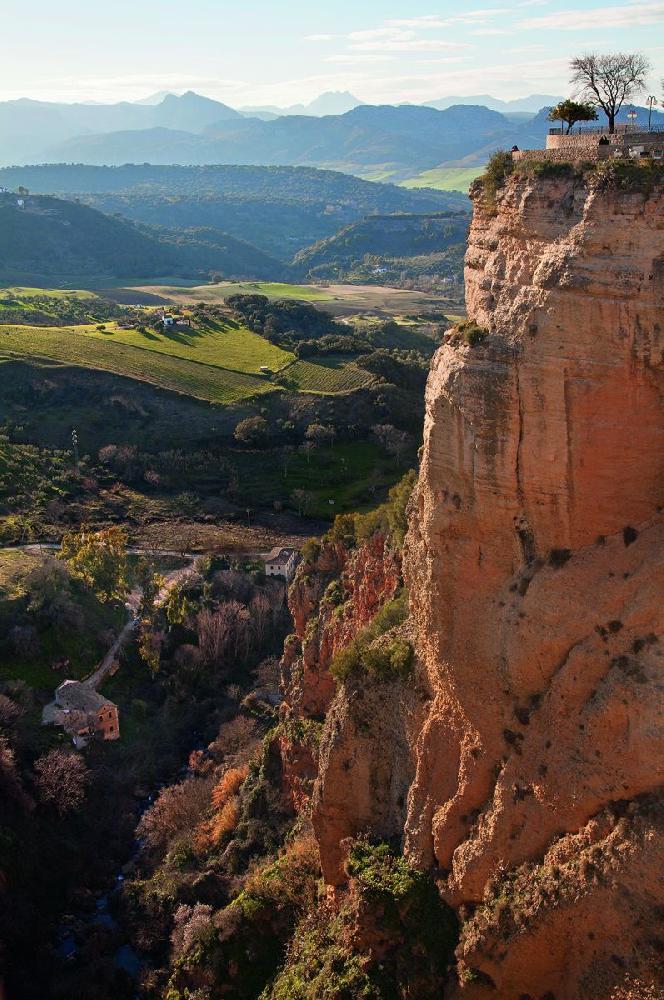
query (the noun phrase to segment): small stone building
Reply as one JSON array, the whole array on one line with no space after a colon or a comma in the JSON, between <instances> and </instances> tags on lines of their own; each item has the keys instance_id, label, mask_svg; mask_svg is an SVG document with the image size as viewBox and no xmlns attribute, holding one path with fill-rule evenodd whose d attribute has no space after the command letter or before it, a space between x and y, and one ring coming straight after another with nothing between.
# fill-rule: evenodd
<instances>
[{"instance_id":1,"label":"small stone building","mask_svg":"<svg viewBox=\"0 0 664 1000\"><path fill-rule=\"evenodd\" d=\"M67 733L71 736L76 746L84 746L91 739L113 740L119 738L119 719L117 706L94 689L83 682L72 680L66 680L56 689L55 700L55 709L53 721L62 725Z\"/></svg>"},{"instance_id":2,"label":"small stone building","mask_svg":"<svg viewBox=\"0 0 664 1000\"><path fill-rule=\"evenodd\" d=\"M267 576L279 576L284 577L289 583L293 576L298 562L298 554L294 548L277 546L268 553L264 560L265 566L265 572Z\"/></svg>"}]
</instances>

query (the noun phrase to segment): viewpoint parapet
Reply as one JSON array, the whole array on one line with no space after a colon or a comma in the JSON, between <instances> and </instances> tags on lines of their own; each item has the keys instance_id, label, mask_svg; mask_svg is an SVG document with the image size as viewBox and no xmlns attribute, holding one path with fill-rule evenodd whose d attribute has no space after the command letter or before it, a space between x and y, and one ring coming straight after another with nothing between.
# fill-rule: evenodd
<instances>
[{"instance_id":1,"label":"viewpoint parapet","mask_svg":"<svg viewBox=\"0 0 664 1000\"><path fill-rule=\"evenodd\" d=\"M664 125L645 126L630 123L617 125L612 133L607 126L580 126L568 132L563 128L550 128L547 136L545 149L514 151L512 156L516 161L532 159L566 162L580 160L587 161L611 159L638 159L645 156L661 162L664 158Z\"/></svg>"}]
</instances>

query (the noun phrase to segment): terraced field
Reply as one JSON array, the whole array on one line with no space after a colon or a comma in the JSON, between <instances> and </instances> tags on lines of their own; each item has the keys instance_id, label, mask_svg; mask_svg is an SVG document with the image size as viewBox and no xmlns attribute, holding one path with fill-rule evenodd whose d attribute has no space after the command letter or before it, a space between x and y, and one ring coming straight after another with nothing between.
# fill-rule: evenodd
<instances>
[{"instance_id":1,"label":"terraced field","mask_svg":"<svg viewBox=\"0 0 664 1000\"><path fill-rule=\"evenodd\" d=\"M277 374L274 380L286 388L307 392L323 394L335 394L353 391L371 384L375 378L369 373L350 362L341 363L338 359L330 358L320 362L313 362L305 360L298 360Z\"/></svg>"},{"instance_id":2,"label":"terraced field","mask_svg":"<svg viewBox=\"0 0 664 1000\"><path fill-rule=\"evenodd\" d=\"M106 344L123 344L248 374L259 374L262 365L276 372L295 359L293 355L246 328L218 322L207 327L169 329L159 332L150 329L143 333L136 329L123 329L112 323L105 324L105 331L93 327L79 329L82 334L102 341Z\"/></svg>"},{"instance_id":3,"label":"terraced field","mask_svg":"<svg viewBox=\"0 0 664 1000\"><path fill-rule=\"evenodd\" d=\"M212 402L227 404L274 390L275 386L268 381L251 375L159 352L90 335L90 327L66 328L46 328L10 326L0 328L0 354L48 358L65 363L103 370L151 383L160 387Z\"/></svg>"}]
</instances>

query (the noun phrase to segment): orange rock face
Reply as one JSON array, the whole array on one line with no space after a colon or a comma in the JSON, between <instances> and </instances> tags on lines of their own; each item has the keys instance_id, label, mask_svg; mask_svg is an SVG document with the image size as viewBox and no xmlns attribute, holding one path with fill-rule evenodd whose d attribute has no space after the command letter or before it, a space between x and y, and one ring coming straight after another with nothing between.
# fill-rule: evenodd
<instances>
[{"instance_id":1,"label":"orange rock face","mask_svg":"<svg viewBox=\"0 0 664 1000\"><path fill-rule=\"evenodd\" d=\"M651 940L663 940L661 813L651 805L664 779L664 194L591 191L580 179L511 179L490 212L478 191L466 262L467 313L487 335L472 347L453 334L434 359L427 389L424 451L404 557L416 643L429 700L416 748L417 761L404 831L406 850L417 864L440 870L447 900L472 912L500 873L537 865L548 874L556 854L610 811L597 840L597 851L621 854L620 865L602 864L602 875L580 877L561 864L561 884L504 937L491 918L476 921L459 954L477 974L465 992L504 997L607 998L630 979L650 990ZM630 802L635 832L621 831L618 816ZM618 891L629 895L625 904L609 902Z\"/></svg>"},{"instance_id":2,"label":"orange rock face","mask_svg":"<svg viewBox=\"0 0 664 1000\"><path fill-rule=\"evenodd\" d=\"M335 653L349 644L360 629L370 622L379 608L393 597L401 579L400 557L388 548L380 533L353 551L331 543L325 543L315 561L301 566L289 592L289 605L295 626L295 633L286 643L282 662L283 718L289 732L296 735L282 737L281 758L285 785L296 811L301 811L310 799L313 781L318 773L318 758L311 745L297 740L298 724L303 720L323 720L335 695L336 685L328 669ZM347 811L350 825L346 824L342 833L330 826L326 834L331 842L355 831L351 816L356 809Z\"/></svg>"}]
</instances>

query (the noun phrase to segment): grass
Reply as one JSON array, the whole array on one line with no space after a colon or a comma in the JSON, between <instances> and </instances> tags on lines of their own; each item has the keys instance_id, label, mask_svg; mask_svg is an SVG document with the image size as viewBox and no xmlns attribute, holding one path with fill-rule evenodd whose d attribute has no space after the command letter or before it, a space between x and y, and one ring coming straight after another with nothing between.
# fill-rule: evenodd
<instances>
[{"instance_id":1,"label":"grass","mask_svg":"<svg viewBox=\"0 0 664 1000\"><path fill-rule=\"evenodd\" d=\"M310 517L330 520L335 514L372 507L388 487L392 486L400 475L395 460L373 442L353 441L315 449L309 457L300 452L294 453L284 477L277 456L271 456L269 461L259 462L255 452L235 452L231 461L237 468L240 494L238 501L255 506L268 506L276 499L292 507L291 495L296 490L304 490L309 498L305 513Z\"/></svg>"},{"instance_id":2,"label":"grass","mask_svg":"<svg viewBox=\"0 0 664 1000\"><path fill-rule=\"evenodd\" d=\"M94 292L78 289L58 289L34 287L12 286L7 288L2 288L3 294L10 294L25 299L36 298L73 299L71 298L82 300L94 299L98 297Z\"/></svg>"},{"instance_id":3,"label":"grass","mask_svg":"<svg viewBox=\"0 0 664 1000\"><path fill-rule=\"evenodd\" d=\"M272 299L292 299L313 302L333 301L334 296L324 289L311 285L269 282L228 282L206 285L199 285L187 288L168 285L160 285L156 282L144 286L143 290L166 297L180 303L204 302L217 303L222 301L228 296L234 294L260 294Z\"/></svg>"},{"instance_id":4,"label":"grass","mask_svg":"<svg viewBox=\"0 0 664 1000\"><path fill-rule=\"evenodd\" d=\"M332 356L316 362L298 360L281 371L277 377L280 384L286 388L306 392L327 395L353 391L373 383L373 375L351 363L344 363Z\"/></svg>"},{"instance_id":5,"label":"grass","mask_svg":"<svg viewBox=\"0 0 664 1000\"><path fill-rule=\"evenodd\" d=\"M227 404L275 390L275 386L269 382L247 374L173 356L157 351L110 341L102 335L96 337L91 334L91 327L65 328L45 328L9 326L0 330L0 354L16 355L28 358L45 357L56 361L110 372L147 382L165 389L185 394L214 403Z\"/></svg>"},{"instance_id":6,"label":"grass","mask_svg":"<svg viewBox=\"0 0 664 1000\"><path fill-rule=\"evenodd\" d=\"M424 188L432 188L447 191L459 191L463 193L467 193L470 185L474 179L483 173L484 166L476 167L440 167L427 170L412 178L401 182L400 186L411 189Z\"/></svg>"},{"instance_id":7,"label":"grass","mask_svg":"<svg viewBox=\"0 0 664 1000\"><path fill-rule=\"evenodd\" d=\"M25 577L40 561L39 555L35 553L10 549L1 549L0 554L0 599L15 599L23 595L22 581Z\"/></svg>"},{"instance_id":8,"label":"grass","mask_svg":"<svg viewBox=\"0 0 664 1000\"><path fill-rule=\"evenodd\" d=\"M79 332L109 344L122 344L248 374L259 374L261 366L266 366L276 372L293 360L293 355L246 328L216 322L206 327L190 328L185 327L171 328L158 333L153 330L123 329L112 323L105 323L106 331L100 331L95 327L81 328Z\"/></svg>"}]
</instances>

